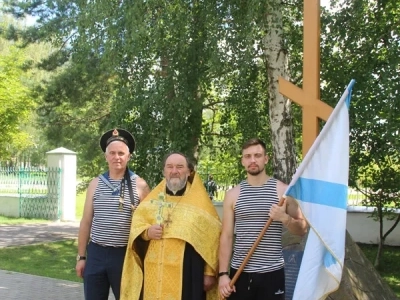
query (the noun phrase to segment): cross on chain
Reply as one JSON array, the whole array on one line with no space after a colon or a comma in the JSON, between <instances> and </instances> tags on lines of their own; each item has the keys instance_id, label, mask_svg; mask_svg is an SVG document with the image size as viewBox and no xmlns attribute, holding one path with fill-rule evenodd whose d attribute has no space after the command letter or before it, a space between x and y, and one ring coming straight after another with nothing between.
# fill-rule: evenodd
<instances>
[{"instance_id":1,"label":"cross on chain","mask_svg":"<svg viewBox=\"0 0 400 300\"><path fill-rule=\"evenodd\" d=\"M172 222L171 215L170 211L167 216L167 219L164 220L164 223L166 227L170 227L169 226Z\"/></svg>"},{"instance_id":2,"label":"cross on chain","mask_svg":"<svg viewBox=\"0 0 400 300\"><path fill-rule=\"evenodd\" d=\"M158 194L158 198L157 200L153 199L152 198L151 203L153 203L157 205L158 207L158 211L156 216L156 220L158 225L162 225L163 223L167 223L167 227L172 222L169 214L167 220L164 221L163 212L164 207L170 208L173 207L173 203L170 203L166 201L166 197L164 193L160 193Z\"/></svg>"},{"instance_id":3,"label":"cross on chain","mask_svg":"<svg viewBox=\"0 0 400 300\"><path fill-rule=\"evenodd\" d=\"M302 107L302 132L303 140L302 153L304 157L312 145L319 132L319 125L318 120L321 119L326 121L333 110L329 105L320 100L320 0L304 0L304 17L303 26L304 30L303 43L303 85L302 89L298 87L281 77L279 79L279 90L281 94L298 104Z\"/></svg>"}]
</instances>

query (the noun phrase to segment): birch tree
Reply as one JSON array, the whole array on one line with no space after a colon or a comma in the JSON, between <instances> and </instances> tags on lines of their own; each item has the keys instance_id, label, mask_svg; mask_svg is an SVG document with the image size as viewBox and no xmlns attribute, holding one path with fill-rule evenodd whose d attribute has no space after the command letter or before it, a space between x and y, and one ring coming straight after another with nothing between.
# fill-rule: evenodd
<instances>
[{"instance_id":1,"label":"birch tree","mask_svg":"<svg viewBox=\"0 0 400 300\"><path fill-rule=\"evenodd\" d=\"M293 131L293 126L291 108L291 101L279 93L279 86L278 82L279 76L289 80L288 65L288 50L285 46L284 37L284 31L282 3L280 0L271 0L267 2L266 23L266 33L263 39L265 57L266 71L268 77L269 111L269 115L271 130L271 136L273 151L273 166L277 177L288 184L297 167Z\"/></svg>"}]
</instances>

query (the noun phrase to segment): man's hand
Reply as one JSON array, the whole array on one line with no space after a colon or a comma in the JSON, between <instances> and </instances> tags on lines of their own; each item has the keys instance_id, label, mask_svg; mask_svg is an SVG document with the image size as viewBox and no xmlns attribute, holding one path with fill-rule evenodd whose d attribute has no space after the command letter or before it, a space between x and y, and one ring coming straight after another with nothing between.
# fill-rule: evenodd
<instances>
[{"instance_id":1,"label":"man's hand","mask_svg":"<svg viewBox=\"0 0 400 300\"><path fill-rule=\"evenodd\" d=\"M158 240L162 238L163 230L163 226L161 225L155 224L150 227L149 227L147 231L147 236L148 234L149 239Z\"/></svg>"},{"instance_id":2,"label":"man's hand","mask_svg":"<svg viewBox=\"0 0 400 300\"><path fill-rule=\"evenodd\" d=\"M219 278L219 293L222 299L227 298L231 295L232 292L236 292L235 286L234 285L231 289L230 284L231 280L228 275L224 275Z\"/></svg>"},{"instance_id":3,"label":"man's hand","mask_svg":"<svg viewBox=\"0 0 400 300\"><path fill-rule=\"evenodd\" d=\"M206 291L206 292L212 289L213 287L216 283L216 278L213 276L208 275L204 275L204 291Z\"/></svg>"},{"instance_id":4,"label":"man's hand","mask_svg":"<svg viewBox=\"0 0 400 300\"><path fill-rule=\"evenodd\" d=\"M286 212L286 199L285 199L282 206L275 204L272 205L270 210L269 217L271 218L275 221L279 221L285 224L287 223L290 218L290 217Z\"/></svg>"},{"instance_id":5,"label":"man's hand","mask_svg":"<svg viewBox=\"0 0 400 300\"><path fill-rule=\"evenodd\" d=\"M85 268L86 260L79 260L76 264L76 273L78 277L83 278L84 270Z\"/></svg>"}]
</instances>

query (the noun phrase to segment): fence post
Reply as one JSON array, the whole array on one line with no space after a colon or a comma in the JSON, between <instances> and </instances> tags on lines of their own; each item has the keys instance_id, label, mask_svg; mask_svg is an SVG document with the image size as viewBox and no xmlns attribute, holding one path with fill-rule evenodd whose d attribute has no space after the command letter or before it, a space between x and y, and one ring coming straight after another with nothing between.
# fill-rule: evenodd
<instances>
[{"instance_id":1,"label":"fence post","mask_svg":"<svg viewBox=\"0 0 400 300\"><path fill-rule=\"evenodd\" d=\"M19 204L19 208L18 215L20 218L23 217L22 212L22 200L23 202L22 195L22 180L21 171L22 173L21 167L19 167L17 173L18 171L18 190ZM17 170L17 168L14 169Z\"/></svg>"},{"instance_id":2,"label":"fence post","mask_svg":"<svg viewBox=\"0 0 400 300\"><path fill-rule=\"evenodd\" d=\"M76 212L76 174L77 170L76 153L72 151L62 147L46 152L47 158L47 168L61 168L60 192L61 214L61 221L74 221Z\"/></svg>"}]
</instances>

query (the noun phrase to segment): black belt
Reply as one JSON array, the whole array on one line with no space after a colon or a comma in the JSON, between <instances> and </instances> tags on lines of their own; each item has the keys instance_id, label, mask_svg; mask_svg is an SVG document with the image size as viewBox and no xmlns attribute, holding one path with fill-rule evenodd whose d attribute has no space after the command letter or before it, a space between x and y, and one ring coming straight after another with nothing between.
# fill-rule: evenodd
<instances>
[{"instance_id":1,"label":"black belt","mask_svg":"<svg viewBox=\"0 0 400 300\"><path fill-rule=\"evenodd\" d=\"M92 241L89 242L91 243L104 248L115 248L120 249L128 247L126 245L124 246L118 246L104 245L96 243Z\"/></svg>"}]
</instances>

